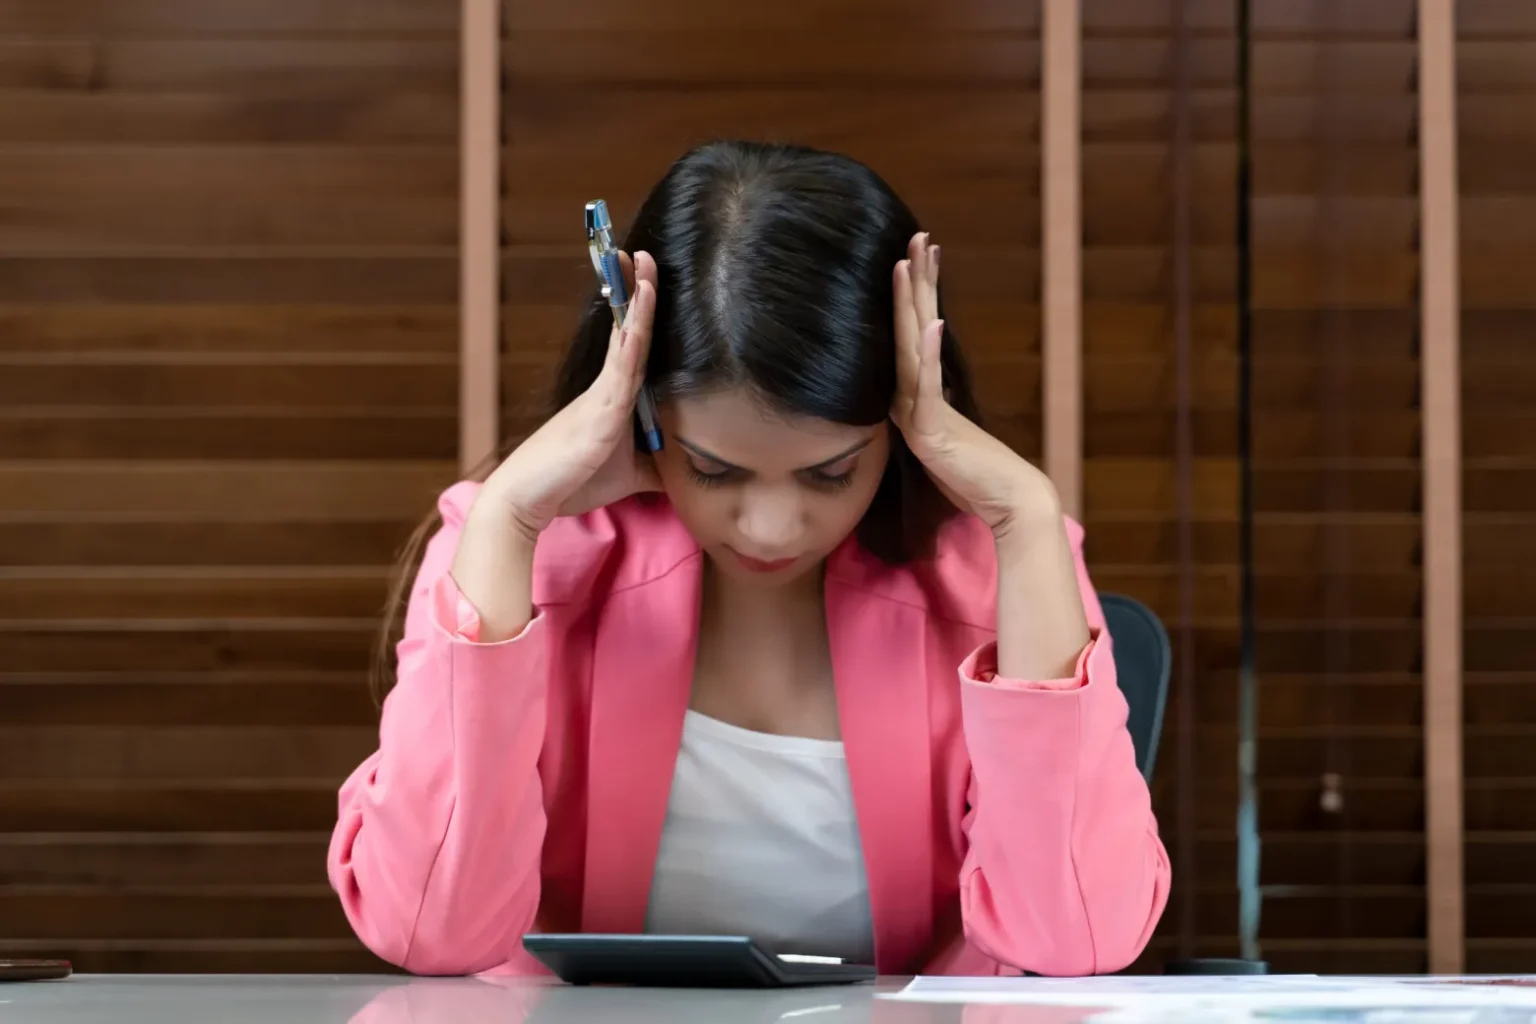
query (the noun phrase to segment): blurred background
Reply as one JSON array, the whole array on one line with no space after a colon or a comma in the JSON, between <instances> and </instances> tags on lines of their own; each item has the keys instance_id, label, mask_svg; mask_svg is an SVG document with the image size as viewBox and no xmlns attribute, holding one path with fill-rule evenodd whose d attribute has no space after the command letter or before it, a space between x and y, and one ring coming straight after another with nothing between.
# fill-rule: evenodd
<instances>
[{"instance_id":1,"label":"blurred background","mask_svg":"<svg viewBox=\"0 0 1536 1024\"><path fill-rule=\"evenodd\" d=\"M992 430L1032 459L1045 455L1042 320L1048 252L1081 259L1081 328L1052 342L1081 363L1081 390L1051 401L1082 412L1080 444L1050 468L1077 474L1095 582L1150 603L1174 635L1176 676L1153 790L1177 885L1147 964L1178 955L1262 954L1277 971L1536 971L1536 410L1536 5L1524 0L1454 2L1454 102L1423 121L1420 6L1412 0L789 0L766 4L669 0L515 0L466 34L458 0L0 0L0 955L67 955L83 970L347 971L380 969L352 938L323 873L338 781L373 748L375 715L365 681L369 650L394 550L498 419L503 437L525 429L591 280L579 223L585 200L607 197L619 222L686 146L720 135L803 142L849 152L887 176L943 246L950 321L972 354ZM1079 230L1045 238L1041 122L1077 106ZM479 201L501 232L460 262L460 171L494 175ZM1444 527L1425 530L1424 437L1452 441ZM500 286L476 292L481 342L460 329L460 275L472 257ZM1239 827L1244 694L1254 709L1253 828ZM1424 192L1425 138L1460 171L1448 204ZM1450 302L1450 333L1423 334L1427 269ZM1437 258L1423 247L1426 208L1460 225ZM499 395L471 381L461 402L461 352L500 373ZM460 87L466 42L501 67ZM1429 346L1429 382L1450 381L1462 408L1423 401ZM1451 646L1447 670L1425 675L1425 636ZM1048 20L1076 16L1061 51L1043 45ZM1452 568L1426 605L1426 559ZM1042 87L1049 67L1077 69L1067 91Z\"/></svg>"}]
</instances>

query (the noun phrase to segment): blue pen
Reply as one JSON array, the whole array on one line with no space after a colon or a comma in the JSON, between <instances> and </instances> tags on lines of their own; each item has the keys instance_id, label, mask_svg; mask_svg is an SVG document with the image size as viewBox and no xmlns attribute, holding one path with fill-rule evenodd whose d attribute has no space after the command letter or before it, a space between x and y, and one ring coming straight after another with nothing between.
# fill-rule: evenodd
<instances>
[{"instance_id":1,"label":"blue pen","mask_svg":"<svg viewBox=\"0 0 1536 1024\"><path fill-rule=\"evenodd\" d=\"M612 225L605 200L594 200L585 205L585 221L590 255L600 283L602 294L610 306L615 324L622 332L630 298L622 270L618 249L613 240ZM653 453L662 450L662 437L658 422L654 399L648 387L642 385L637 396L636 406L647 449Z\"/></svg>"}]
</instances>

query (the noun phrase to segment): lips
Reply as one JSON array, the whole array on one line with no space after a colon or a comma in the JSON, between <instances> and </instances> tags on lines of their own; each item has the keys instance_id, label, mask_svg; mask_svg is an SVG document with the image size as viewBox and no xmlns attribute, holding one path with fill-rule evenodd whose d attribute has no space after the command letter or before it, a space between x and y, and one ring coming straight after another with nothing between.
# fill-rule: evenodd
<instances>
[{"instance_id":1,"label":"lips","mask_svg":"<svg viewBox=\"0 0 1536 1024\"><path fill-rule=\"evenodd\" d=\"M769 561L753 558L743 554L732 548L731 552L738 560L743 567L750 571L758 573L772 573L784 570L796 563L796 558L788 558Z\"/></svg>"}]
</instances>

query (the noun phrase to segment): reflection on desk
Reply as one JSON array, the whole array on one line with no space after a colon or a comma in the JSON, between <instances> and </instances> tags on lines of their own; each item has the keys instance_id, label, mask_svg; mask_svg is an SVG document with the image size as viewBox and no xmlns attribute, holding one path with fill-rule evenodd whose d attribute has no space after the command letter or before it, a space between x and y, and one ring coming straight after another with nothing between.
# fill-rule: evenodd
<instances>
[{"instance_id":1,"label":"reflection on desk","mask_svg":"<svg viewBox=\"0 0 1536 1024\"><path fill-rule=\"evenodd\" d=\"M1095 1013L1078 1008L906 1003L875 999L876 992L900 990L907 978L862 985L764 991L573 988L550 982L503 979L412 979L388 977L242 976L129 976L81 975L67 981L0 986L0 1020L40 1024L194 1024L216 1020L224 1024L605 1024L865 1024L1085 1024Z\"/></svg>"}]
</instances>

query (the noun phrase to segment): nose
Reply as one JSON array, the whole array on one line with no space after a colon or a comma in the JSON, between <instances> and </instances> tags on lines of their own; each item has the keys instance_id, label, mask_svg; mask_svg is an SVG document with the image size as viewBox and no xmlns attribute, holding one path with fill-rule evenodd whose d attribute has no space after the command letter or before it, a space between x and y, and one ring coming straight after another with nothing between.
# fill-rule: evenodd
<instances>
[{"instance_id":1,"label":"nose","mask_svg":"<svg viewBox=\"0 0 1536 1024\"><path fill-rule=\"evenodd\" d=\"M789 488L749 488L743 493L742 502L738 510L738 527L746 552L754 557L773 558L793 554L795 544L802 530L803 511L798 496Z\"/></svg>"}]
</instances>

